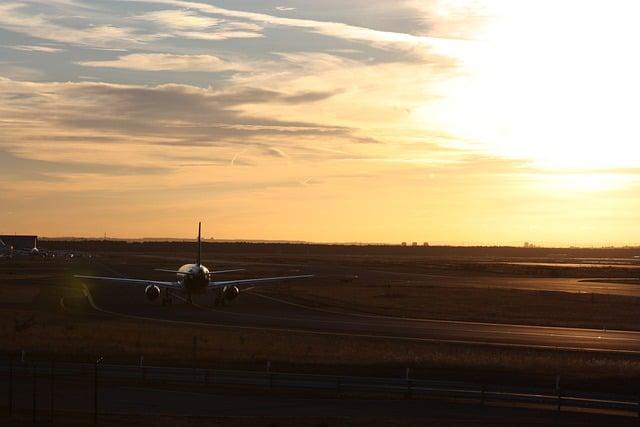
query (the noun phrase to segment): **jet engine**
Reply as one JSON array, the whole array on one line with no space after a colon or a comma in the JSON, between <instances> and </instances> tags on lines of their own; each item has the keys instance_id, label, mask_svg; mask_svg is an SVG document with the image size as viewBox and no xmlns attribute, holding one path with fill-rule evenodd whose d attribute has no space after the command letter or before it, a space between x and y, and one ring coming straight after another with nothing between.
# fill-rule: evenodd
<instances>
[{"instance_id":1,"label":"jet engine","mask_svg":"<svg viewBox=\"0 0 640 427\"><path fill-rule=\"evenodd\" d=\"M145 289L145 295L149 301L154 301L159 297L161 292L158 286L154 285L148 285Z\"/></svg>"},{"instance_id":2,"label":"jet engine","mask_svg":"<svg viewBox=\"0 0 640 427\"><path fill-rule=\"evenodd\" d=\"M232 286L227 288L226 288L224 292L224 298L228 301L235 300L233 299L237 298L240 292L239 288L236 286Z\"/></svg>"}]
</instances>

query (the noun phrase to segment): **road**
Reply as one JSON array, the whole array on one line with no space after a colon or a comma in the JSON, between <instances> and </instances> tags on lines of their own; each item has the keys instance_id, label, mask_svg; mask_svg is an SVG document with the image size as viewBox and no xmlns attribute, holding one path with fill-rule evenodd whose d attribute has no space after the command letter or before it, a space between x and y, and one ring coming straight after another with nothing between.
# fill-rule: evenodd
<instances>
[{"instance_id":1,"label":"road","mask_svg":"<svg viewBox=\"0 0 640 427\"><path fill-rule=\"evenodd\" d=\"M196 299L194 307L183 303L167 307L146 302L142 288L130 285L94 284L87 294L95 310L109 315L215 327L240 328L313 334L361 337L400 341L405 340L535 348L565 349L586 351L640 354L640 332L534 326L402 318L341 312L298 305L285 301L262 296L256 291L242 293L232 306L211 308L211 296L204 300ZM111 274L131 274L135 277L145 277L143 272L111 270Z\"/></svg>"}]
</instances>

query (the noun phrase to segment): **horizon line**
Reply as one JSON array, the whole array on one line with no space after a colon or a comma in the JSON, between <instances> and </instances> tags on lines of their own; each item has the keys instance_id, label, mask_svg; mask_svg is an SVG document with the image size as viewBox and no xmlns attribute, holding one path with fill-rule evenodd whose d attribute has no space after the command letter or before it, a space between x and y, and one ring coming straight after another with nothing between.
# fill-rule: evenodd
<instances>
[{"instance_id":1,"label":"horizon line","mask_svg":"<svg viewBox=\"0 0 640 427\"><path fill-rule=\"evenodd\" d=\"M525 243L520 244L498 243L458 243L424 242L415 244L409 241L397 243L383 242L336 241L332 242L280 239L257 239L231 238L227 239L203 238L203 242L214 243L237 243L268 244L293 244L339 246L394 246L412 248L445 247L474 248L511 248L534 249L640 249L640 244L604 245L574 245L560 244L556 245L542 244L531 244L527 247ZM133 242L196 242L197 238L169 237L100 237L96 236L88 237L64 236L57 237L45 236L38 236L38 240L61 241L110 241Z\"/></svg>"}]
</instances>

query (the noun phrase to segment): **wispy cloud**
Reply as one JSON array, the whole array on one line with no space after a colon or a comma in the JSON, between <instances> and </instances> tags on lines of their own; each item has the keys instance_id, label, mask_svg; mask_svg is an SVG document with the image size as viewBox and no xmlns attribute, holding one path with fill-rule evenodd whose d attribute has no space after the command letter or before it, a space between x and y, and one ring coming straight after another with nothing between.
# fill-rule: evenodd
<instances>
[{"instance_id":1,"label":"wispy cloud","mask_svg":"<svg viewBox=\"0 0 640 427\"><path fill-rule=\"evenodd\" d=\"M196 10L205 14L243 20L264 25L289 27L308 30L317 33L342 39L371 43L381 47L392 47L406 49L437 47L441 47L449 41L432 37L399 32L383 31L336 22L289 18L261 13L251 12L222 8L210 4L183 0L129 0L148 3L171 5L181 8Z\"/></svg>"},{"instance_id":2,"label":"wispy cloud","mask_svg":"<svg viewBox=\"0 0 640 427\"><path fill-rule=\"evenodd\" d=\"M7 46L12 49L22 51L28 52L51 53L56 53L65 51L65 49L56 47L45 46L37 45L18 45L14 46Z\"/></svg>"},{"instance_id":3,"label":"wispy cloud","mask_svg":"<svg viewBox=\"0 0 640 427\"><path fill-rule=\"evenodd\" d=\"M160 31L168 32L171 36L175 37L191 39L212 40L221 40L239 38L258 38L263 36L261 32L263 27L254 23L230 21L200 14L192 10L178 9L180 10L171 9L173 10L162 10L145 13L137 16L136 19L153 23L157 26Z\"/></svg>"},{"instance_id":4,"label":"wispy cloud","mask_svg":"<svg viewBox=\"0 0 640 427\"><path fill-rule=\"evenodd\" d=\"M0 5L0 27L16 32L43 39L64 43L98 46L120 46L133 43L140 43L158 38L154 35L143 34L130 27L106 24L102 25L95 25L87 24L83 27L73 27L56 23L50 16L30 13L24 9L29 4L11 2Z\"/></svg>"},{"instance_id":5,"label":"wispy cloud","mask_svg":"<svg viewBox=\"0 0 640 427\"><path fill-rule=\"evenodd\" d=\"M143 54L131 54L122 56L114 60L88 61L80 62L77 64L88 67L100 67L150 71L173 71L196 72L216 72L232 70L238 71L248 69L246 64L228 62L212 55L180 55L156 53L145 53Z\"/></svg>"}]
</instances>

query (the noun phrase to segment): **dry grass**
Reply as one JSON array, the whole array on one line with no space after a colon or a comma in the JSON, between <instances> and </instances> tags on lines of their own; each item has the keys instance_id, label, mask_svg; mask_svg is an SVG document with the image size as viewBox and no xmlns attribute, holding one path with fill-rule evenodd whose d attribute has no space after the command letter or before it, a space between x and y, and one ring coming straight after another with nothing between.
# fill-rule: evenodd
<instances>
[{"instance_id":1,"label":"dry grass","mask_svg":"<svg viewBox=\"0 0 640 427\"><path fill-rule=\"evenodd\" d=\"M502 377L522 376L528 384L542 377L548 386L557 372L578 381L613 383L621 387L640 379L640 360L632 356L446 344L426 342L401 341L296 333L286 333L228 328L180 326L157 322L107 318L78 318L42 313L37 314L32 326L20 332L15 331L13 319L28 318L33 312L1 310L0 341L3 351L15 354L22 349L48 357L54 355L59 360L87 360L103 354L107 359L134 362L143 354L148 363L167 363L191 366L193 336L198 338L197 363L202 366L217 367L248 367L263 366L266 360L272 361L275 366L330 372L334 373L336 369L373 374L388 372L402 373L402 367L409 366L417 372L457 375L466 379L468 375L493 378L499 373L498 382L503 382Z\"/></svg>"},{"instance_id":2,"label":"dry grass","mask_svg":"<svg viewBox=\"0 0 640 427\"><path fill-rule=\"evenodd\" d=\"M583 383L600 382L615 389L634 388L640 376L640 361L634 356L489 347L339 336L273 332L245 329L180 325L98 316L89 309L74 315L57 306L60 292L70 305L75 291L47 283L46 287L35 281L21 285L25 292L42 286L36 303L27 303L22 293L0 302L0 351L13 354L21 350L59 359L87 360L101 354L109 360L135 362L141 354L150 363L191 364L193 336L198 338L197 362L203 366L248 367L263 366L268 359L277 367L332 373L341 369L351 373L376 374L392 373L396 375L409 365L416 374L465 379L478 376L497 382L516 381L519 375L529 384L539 379L548 386L557 372ZM273 288L272 292L281 292L288 298L316 304L341 305L366 311L374 309L391 314L462 319L538 323L585 324L593 326L594 319L605 319L608 325L638 325L638 300L633 298L598 296L592 301L589 295L485 289L441 288L422 285L386 287L336 281L285 288ZM82 307L84 300L77 297L76 304ZM4 281L3 288L12 294ZM24 326L17 332L16 323Z\"/></svg>"},{"instance_id":3,"label":"dry grass","mask_svg":"<svg viewBox=\"0 0 640 427\"><path fill-rule=\"evenodd\" d=\"M325 256L270 255L230 256L226 259L205 259L209 265L247 266L249 270L226 278L258 277L268 275L297 274L301 271L312 272L320 265L322 273L315 279L276 287L260 288L259 292L309 306L405 317L504 323L517 323L550 326L581 327L599 329L637 330L640 323L640 297L584 293L553 292L554 279L546 278L546 273L541 276L507 276L475 270L478 266L485 268L487 264L463 260L431 259L420 257L346 256L338 258ZM105 263L127 271L133 268L148 276L151 270L159 264L168 268L178 261L152 256L138 256L131 259L119 254L112 254L105 257ZM549 287L548 291L513 289L494 287L493 283L526 282L535 278L543 280ZM370 274L357 280L343 280L358 272L394 272L390 275ZM566 271L573 271L576 277L585 275L583 269L570 269L563 267L558 270L570 276ZM500 265L504 268L522 268L532 275L537 271L534 267ZM187 259L192 254L174 255L178 259ZM419 274L437 274L434 279ZM437 278L444 273L450 278L444 279ZM555 271L551 266L542 270Z\"/></svg>"},{"instance_id":4,"label":"dry grass","mask_svg":"<svg viewBox=\"0 0 640 427\"><path fill-rule=\"evenodd\" d=\"M624 296L510 289L467 287L444 287L422 283L395 282L387 284L327 282L312 286L291 285L258 290L262 293L309 306L327 308L339 308L344 310L404 317L504 323L516 323L533 325L637 330L640 323L640 298Z\"/></svg>"}]
</instances>

